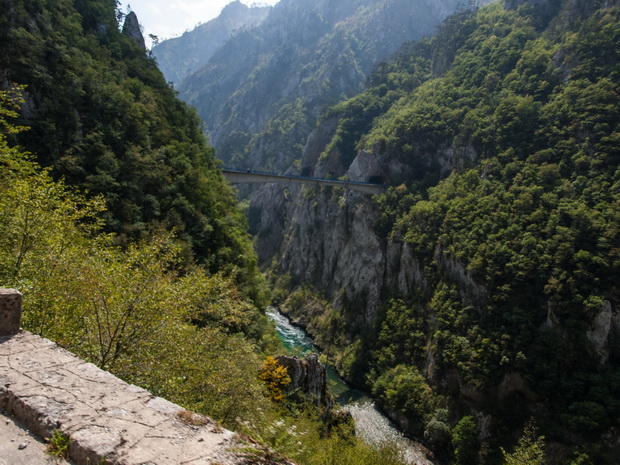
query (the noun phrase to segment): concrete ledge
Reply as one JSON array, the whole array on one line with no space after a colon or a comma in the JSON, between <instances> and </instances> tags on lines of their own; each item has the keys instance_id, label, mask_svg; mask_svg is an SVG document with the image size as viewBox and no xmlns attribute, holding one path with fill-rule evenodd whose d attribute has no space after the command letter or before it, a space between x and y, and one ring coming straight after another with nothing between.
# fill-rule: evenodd
<instances>
[{"instance_id":1,"label":"concrete ledge","mask_svg":"<svg viewBox=\"0 0 620 465\"><path fill-rule=\"evenodd\" d=\"M177 405L153 395L145 390L127 383L62 349L50 341L21 330L14 336L0 338L0 409L9 412L40 438L48 438L57 430L71 438L68 457L77 464L138 465L192 464L233 465L245 463L244 455L234 449L247 446L232 432L224 429L208 418L190 414Z\"/></svg>"}]
</instances>

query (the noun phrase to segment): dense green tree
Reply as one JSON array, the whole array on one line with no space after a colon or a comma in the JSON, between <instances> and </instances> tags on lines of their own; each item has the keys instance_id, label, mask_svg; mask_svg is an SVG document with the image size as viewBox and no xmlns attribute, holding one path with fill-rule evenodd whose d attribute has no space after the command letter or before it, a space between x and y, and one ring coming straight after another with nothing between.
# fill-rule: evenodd
<instances>
[{"instance_id":1,"label":"dense green tree","mask_svg":"<svg viewBox=\"0 0 620 465\"><path fill-rule=\"evenodd\" d=\"M459 465L472 465L478 463L478 453L479 445L477 437L477 432L476 423L471 416L463 416L453 429L452 442L456 463Z\"/></svg>"},{"instance_id":2,"label":"dense green tree","mask_svg":"<svg viewBox=\"0 0 620 465\"><path fill-rule=\"evenodd\" d=\"M428 419L430 408L433 404L432 393L424 378L415 367L401 364L382 374L375 382L373 386L373 393L387 409L397 415L404 415L410 423L408 428L412 433L420 434Z\"/></svg>"},{"instance_id":3,"label":"dense green tree","mask_svg":"<svg viewBox=\"0 0 620 465\"><path fill-rule=\"evenodd\" d=\"M452 431L472 405L492 418L496 433L470 461L500 461L499 447L528 421L531 410L547 440L562 443L567 449L559 460L570 461L570 448L585 443L585 451L601 463L612 463L600 446L600 436L618 427L620 384L618 380L620 354L613 329L603 342L594 342L593 332L618 307L620 266L619 251L620 146L619 9L615 2L506 2L458 14L443 24L437 35L418 44L408 44L390 60L378 65L370 77L368 91L333 108L327 115L341 120L326 153L337 147L343 154L366 149L391 170L392 182L398 185L373 201L377 211L376 233L387 242L405 243L414 256L423 278L415 289L404 295L396 289L383 289L383 304L377 315L375 332L360 339L355 357L372 360L365 365L366 379L387 408L406 405L398 394L396 375L409 369L422 375L436 396L448 398L449 420L429 431ZM343 342L355 324L356 308L351 305L331 319L344 330ZM516 391L500 396L502 385L518 378ZM419 421L419 411L409 411L409 421ZM352 361L341 367L363 366ZM427 402L426 413L435 409Z\"/></svg>"},{"instance_id":4,"label":"dense green tree","mask_svg":"<svg viewBox=\"0 0 620 465\"><path fill-rule=\"evenodd\" d=\"M528 424L525 429L522 436L519 440L519 442L513 453L509 453L502 449L505 465L544 465L545 462L544 457L544 445L545 447L544 436L536 437L536 429L532 424Z\"/></svg>"},{"instance_id":5,"label":"dense green tree","mask_svg":"<svg viewBox=\"0 0 620 465\"><path fill-rule=\"evenodd\" d=\"M254 299L263 306L254 253L246 229L246 221L236 206L235 196L223 178L213 152L204 139L196 113L176 98L152 59L134 41L120 32L115 10L117 2L109 0L68 1L1 0L0 5L6 13L0 20L0 69L7 83L24 85L23 123L31 127L28 133L11 138L33 153L44 166L51 167L53 176L77 187L89 196L105 195L107 209L102 213L107 231L116 233L116 240L123 244L155 234L160 229L174 230L188 257L195 257L213 272L224 271L235 274L239 282L245 282Z\"/></svg>"}]
</instances>

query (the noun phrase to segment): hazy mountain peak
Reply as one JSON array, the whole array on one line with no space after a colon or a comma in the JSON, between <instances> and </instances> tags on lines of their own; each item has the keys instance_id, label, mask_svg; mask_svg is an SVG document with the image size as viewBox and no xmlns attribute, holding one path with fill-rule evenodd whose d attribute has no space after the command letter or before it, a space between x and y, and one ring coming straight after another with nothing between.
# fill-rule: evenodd
<instances>
[{"instance_id":1,"label":"hazy mountain peak","mask_svg":"<svg viewBox=\"0 0 620 465\"><path fill-rule=\"evenodd\" d=\"M227 162L285 171L293 160L300 158L303 143L321 110L361 91L367 76L375 62L385 59L397 50L403 42L415 40L430 34L446 15L467 4L467 0L282 0L273 6L262 23L253 29L237 34L219 48L205 65L186 75L179 87L181 98L194 105L202 118L220 158ZM292 113L301 116L290 125Z\"/></svg>"},{"instance_id":2,"label":"hazy mountain peak","mask_svg":"<svg viewBox=\"0 0 620 465\"><path fill-rule=\"evenodd\" d=\"M229 17L237 15L251 8L249 7L242 3L238 0L235 0L226 5L223 9L219 17L222 19L226 19ZM256 8L258 7L251 7Z\"/></svg>"},{"instance_id":3,"label":"hazy mountain peak","mask_svg":"<svg viewBox=\"0 0 620 465\"><path fill-rule=\"evenodd\" d=\"M268 6L253 6L249 7L236 0L225 6L220 15L216 18L200 25L191 31L186 32L180 37L166 40L154 47L152 53L157 60L160 68L167 80L178 85L183 78L207 63L217 50L240 30L255 27L263 22L272 8Z\"/></svg>"}]
</instances>

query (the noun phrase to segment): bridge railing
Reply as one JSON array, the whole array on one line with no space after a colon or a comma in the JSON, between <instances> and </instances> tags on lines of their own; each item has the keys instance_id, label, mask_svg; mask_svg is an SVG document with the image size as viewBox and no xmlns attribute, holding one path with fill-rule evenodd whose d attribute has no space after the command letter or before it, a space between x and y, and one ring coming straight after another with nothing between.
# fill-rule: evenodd
<instances>
[{"instance_id":1,"label":"bridge railing","mask_svg":"<svg viewBox=\"0 0 620 465\"><path fill-rule=\"evenodd\" d=\"M262 182L266 183L270 182L283 183L291 182L305 184L313 184L347 188L369 194L376 194L384 192L389 186L384 184L380 184L357 181L339 180L290 174L280 174L272 172L257 170L245 170L230 168L223 168L224 174L231 183L241 183L245 182L254 183Z\"/></svg>"}]
</instances>

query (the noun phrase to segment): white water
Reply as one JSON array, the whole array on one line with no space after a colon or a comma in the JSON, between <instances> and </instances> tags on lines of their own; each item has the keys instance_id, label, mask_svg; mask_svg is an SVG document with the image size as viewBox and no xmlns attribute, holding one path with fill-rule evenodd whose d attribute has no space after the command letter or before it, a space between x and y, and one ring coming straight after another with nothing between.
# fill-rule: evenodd
<instances>
[{"instance_id":1,"label":"white water","mask_svg":"<svg viewBox=\"0 0 620 465\"><path fill-rule=\"evenodd\" d=\"M344 407L354 417L356 428L356 433L369 444L378 445L382 443L387 442L398 445L404 453L405 460L411 464L422 465L433 465L421 450L419 445L413 441L403 436L398 430L395 425L378 410L373 402L356 401Z\"/></svg>"},{"instance_id":2,"label":"white water","mask_svg":"<svg viewBox=\"0 0 620 465\"><path fill-rule=\"evenodd\" d=\"M371 398L362 392L351 388L338 377L333 369L328 366L328 383L337 398L338 403L351 413L355 421L356 433L369 444L378 445L386 442L398 444L404 452L405 459L412 465L434 465L426 457L417 443L403 436L394 424L377 409L375 404ZM267 316L276 324L276 329L286 348L301 355L311 352L317 352L310 338L303 329L291 325L287 318L271 306L267 311Z\"/></svg>"}]
</instances>

